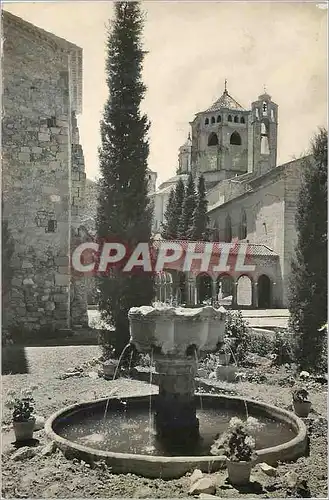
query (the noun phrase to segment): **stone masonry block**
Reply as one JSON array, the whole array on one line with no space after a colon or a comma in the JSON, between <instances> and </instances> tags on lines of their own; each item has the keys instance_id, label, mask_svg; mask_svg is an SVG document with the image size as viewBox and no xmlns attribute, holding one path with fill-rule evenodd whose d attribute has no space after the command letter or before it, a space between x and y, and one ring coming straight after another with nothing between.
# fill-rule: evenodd
<instances>
[{"instance_id":1,"label":"stone masonry block","mask_svg":"<svg viewBox=\"0 0 329 500\"><path fill-rule=\"evenodd\" d=\"M60 286L64 286L69 284L69 275L57 274L55 276L55 284Z\"/></svg>"},{"instance_id":2,"label":"stone masonry block","mask_svg":"<svg viewBox=\"0 0 329 500\"><path fill-rule=\"evenodd\" d=\"M57 256L59 257L55 257L54 262L55 260L55 265L60 266L68 266L69 262L69 258L66 256Z\"/></svg>"},{"instance_id":3,"label":"stone masonry block","mask_svg":"<svg viewBox=\"0 0 329 500\"><path fill-rule=\"evenodd\" d=\"M43 133L39 133L38 136L38 140L42 142L46 142L50 141L50 135L48 134Z\"/></svg>"},{"instance_id":4,"label":"stone masonry block","mask_svg":"<svg viewBox=\"0 0 329 500\"><path fill-rule=\"evenodd\" d=\"M18 158L21 162L22 161L30 162L31 156L30 158L30 153L22 152L18 154Z\"/></svg>"},{"instance_id":5,"label":"stone masonry block","mask_svg":"<svg viewBox=\"0 0 329 500\"><path fill-rule=\"evenodd\" d=\"M64 275L69 274L69 270L68 266L59 266L58 271L59 273Z\"/></svg>"}]
</instances>

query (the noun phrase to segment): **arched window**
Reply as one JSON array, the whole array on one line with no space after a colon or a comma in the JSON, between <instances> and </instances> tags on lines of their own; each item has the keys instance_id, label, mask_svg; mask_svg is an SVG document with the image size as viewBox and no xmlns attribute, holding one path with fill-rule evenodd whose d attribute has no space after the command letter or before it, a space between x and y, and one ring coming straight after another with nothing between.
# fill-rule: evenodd
<instances>
[{"instance_id":1,"label":"arched window","mask_svg":"<svg viewBox=\"0 0 329 500\"><path fill-rule=\"evenodd\" d=\"M213 132L213 133L210 134L208 138L208 146L213 146L218 145L218 138L217 134Z\"/></svg>"},{"instance_id":2,"label":"arched window","mask_svg":"<svg viewBox=\"0 0 329 500\"><path fill-rule=\"evenodd\" d=\"M268 127L263 121L261 124L261 154L267 155L270 153L269 148L269 140Z\"/></svg>"},{"instance_id":3,"label":"arched window","mask_svg":"<svg viewBox=\"0 0 329 500\"><path fill-rule=\"evenodd\" d=\"M208 125L209 124L209 120L207 117L205 120L205 125Z\"/></svg>"},{"instance_id":4,"label":"arched window","mask_svg":"<svg viewBox=\"0 0 329 500\"><path fill-rule=\"evenodd\" d=\"M212 238L213 242L219 242L219 224L217 220L214 222L213 229L213 233Z\"/></svg>"},{"instance_id":5,"label":"arched window","mask_svg":"<svg viewBox=\"0 0 329 500\"><path fill-rule=\"evenodd\" d=\"M241 145L241 143L242 143L240 134L235 131L236 132L233 132L230 138L230 144L233 145Z\"/></svg>"},{"instance_id":6,"label":"arched window","mask_svg":"<svg viewBox=\"0 0 329 500\"><path fill-rule=\"evenodd\" d=\"M229 215L227 215L225 223L225 242L231 242L232 238L232 226L231 219Z\"/></svg>"},{"instance_id":7,"label":"arched window","mask_svg":"<svg viewBox=\"0 0 329 500\"><path fill-rule=\"evenodd\" d=\"M243 211L241 215L240 232L240 238L241 240L246 239L247 235L247 218L246 213L243 209Z\"/></svg>"},{"instance_id":8,"label":"arched window","mask_svg":"<svg viewBox=\"0 0 329 500\"><path fill-rule=\"evenodd\" d=\"M275 110L271 109L271 120L274 121L275 120L275 116L274 111Z\"/></svg>"},{"instance_id":9,"label":"arched window","mask_svg":"<svg viewBox=\"0 0 329 500\"><path fill-rule=\"evenodd\" d=\"M221 115L218 115L217 118L217 123L220 123L221 121Z\"/></svg>"},{"instance_id":10,"label":"arched window","mask_svg":"<svg viewBox=\"0 0 329 500\"><path fill-rule=\"evenodd\" d=\"M239 118L240 117L236 116L234 118L234 123L239 123Z\"/></svg>"},{"instance_id":11,"label":"arched window","mask_svg":"<svg viewBox=\"0 0 329 500\"><path fill-rule=\"evenodd\" d=\"M211 123L214 124L215 124L216 121L214 116L212 117L211 118Z\"/></svg>"},{"instance_id":12,"label":"arched window","mask_svg":"<svg viewBox=\"0 0 329 500\"><path fill-rule=\"evenodd\" d=\"M232 122L232 116L230 115L228 115L228 122Z\"/></svg>"},{"instance_id":13,"label":"arched window","mask_svg":"<svg viewBox=\"0 0 329 500\"><path fill-rule=\"evenodd\" d=\"M245 118L242 116L240 120L240 123L245 124Z\"/></svg>"}]
</instances>

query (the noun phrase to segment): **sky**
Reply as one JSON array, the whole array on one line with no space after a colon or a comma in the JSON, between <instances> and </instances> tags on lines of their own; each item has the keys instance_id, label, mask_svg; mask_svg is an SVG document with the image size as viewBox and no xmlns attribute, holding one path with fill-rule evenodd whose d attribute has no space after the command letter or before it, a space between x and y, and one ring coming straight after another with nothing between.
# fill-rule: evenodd
<instances>
[{"instance_id":1,"label":"sky","mask_svg":"<svg viewBox=\"0 0 329 500\"><path fill-rule=\"evenodd\" d=\"M327 9L321 8L315 3L297 2L212 2L208 1L188 2L165 2L154 0L141 3L146 15L144 31L144 49L148 51L144 63L143 78L148 90L142 107L151 121L149 167L158 173L158 184L175 174L178 161L178 148L186 140L194 115L210 106L223 92L225 79L230 94L246 108L266 89L279 107L278 165L306 153L311 138L319 126L327 126ZM80 138L84 150L87 176L92 179L99 175L97 149L100 142L99 125L107 95L105 76L105 60L106 24L113 16L113 3L93 0L88 2L4 2L2 8L83 48L83 112L79 118Z\"/></svg>"}]
</instances>

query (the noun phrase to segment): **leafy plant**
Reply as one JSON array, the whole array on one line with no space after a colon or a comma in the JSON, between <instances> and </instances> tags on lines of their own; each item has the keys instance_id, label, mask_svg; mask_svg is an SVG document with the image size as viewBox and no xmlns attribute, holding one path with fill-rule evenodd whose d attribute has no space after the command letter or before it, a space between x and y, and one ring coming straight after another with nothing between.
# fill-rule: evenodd
<instances>
[{"instance_id":1,"label":"leafy plant","mask_svg":"<svg viewBox=\"0 0 329 500\"><path fill-rule=\"evenodd\" d=\"M12 417L13 422L26 422L34 418L33 416L34 410L34 399L32 396L32 390L22 390L19 398L14 391L8 391L7 396L7 400L6 405L8 408L13 410Z\"/></svg>"},{"instance_id":2,"label":"leafy plant","mask_svg":"<svg viewBox=\"0 0 329 500\"><path fill-rule=\"evenodd\" d=\"M247 354L249 347L249 328L248 324L242 315L241 311L227 311L226 315L225 330L225 336L229 339L231 348L233 350L235 357L238 362L243 362Z\"/></svg>"},{"instance_id":3,"label":"leafy plant","mask_svg":"<svg viewBox=\"0 0 329 500\"><path fill-rule=\"evenodd\" d=\"M241 461L246 461L248 462L256 458L255 447L255 440L252 436L251 433L263 425L251 416L245 422L239 418L233 417L229 423L229 429L216 440L211 448L212 455L224 454L229 460L238 462Z\"/></svg>"},{"instance_id":4,"label":"leafy plant","mask_svg":"<svg viewBox=\"0 0 329 500\"><path fill-rule=\"evenodd\" d=\"M295 362L295 349L293 343L293 336L287 332L276 331L274 340L273 345L273 350L272 352L275 356L273 363L277 365L282 365L287 363L290 364Z\"/></svg>"},{"instance_id":5,"label":"leafy plant","mask_svg":"<svg viewBox=\"0 0 329 500\"><path fill-rule=\"evenodd\" d=\"M309 402L309 393L306 388L302 387L298 387L294 389L293 394L293 401L296 402L300 403L305 402Z\"/></svg>"}]
</instances>

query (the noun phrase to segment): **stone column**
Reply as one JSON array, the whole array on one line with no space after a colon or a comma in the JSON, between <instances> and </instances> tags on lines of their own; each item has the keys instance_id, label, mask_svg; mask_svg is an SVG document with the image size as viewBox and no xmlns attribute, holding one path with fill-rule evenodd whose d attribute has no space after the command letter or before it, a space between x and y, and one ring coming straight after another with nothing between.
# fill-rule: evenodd
<instances>
[{"instance_id":1,"label":"stone column","mask_svg":"<svg viewBox=\"0 0 329 500\"><path fill-rule=\"evenodd\" d=\"M159 394L156 405L155 421L155 425L158 437L167 441L170 447L170 442L183 444L182 443L188 444L196 440L199 436L199 424L196 414L196 407L194 394L195 388L195 378L197 367L197 363L195 359L191 357L183 358L160 355L155 358L156 371L159 375Z\"/></svg>"},{"instance_id":2,"label":"stone column","mask_svg":"<svg viewBox=\"0 0 329 500\"><path fill-rule=\"evenodd\" d=\"M217 281L218 280L214 279L212 281L212 297L213 301L217 301Z\"/></svg>"},{"instance_id":3,"label":"stone column","mask_svg":"<svg viewBox=\"0 0 329 500\"><path fill-rule=\"evenodd\" d=\"M254 281L252 284L252 306L253 308L257 308L258 306L258 285L257 281Z\"/></svg>"},{"instance_id":4,"label":"stone column","mask_svg":"<svg viewBox=\"0 0 329 500\"><path fill-rule=\"evenodd\" d=\"M237 308L237 291L238 281L234 281L233 286L233 291L232 304L232 308Z\"/></svg>"}]
</instances>

